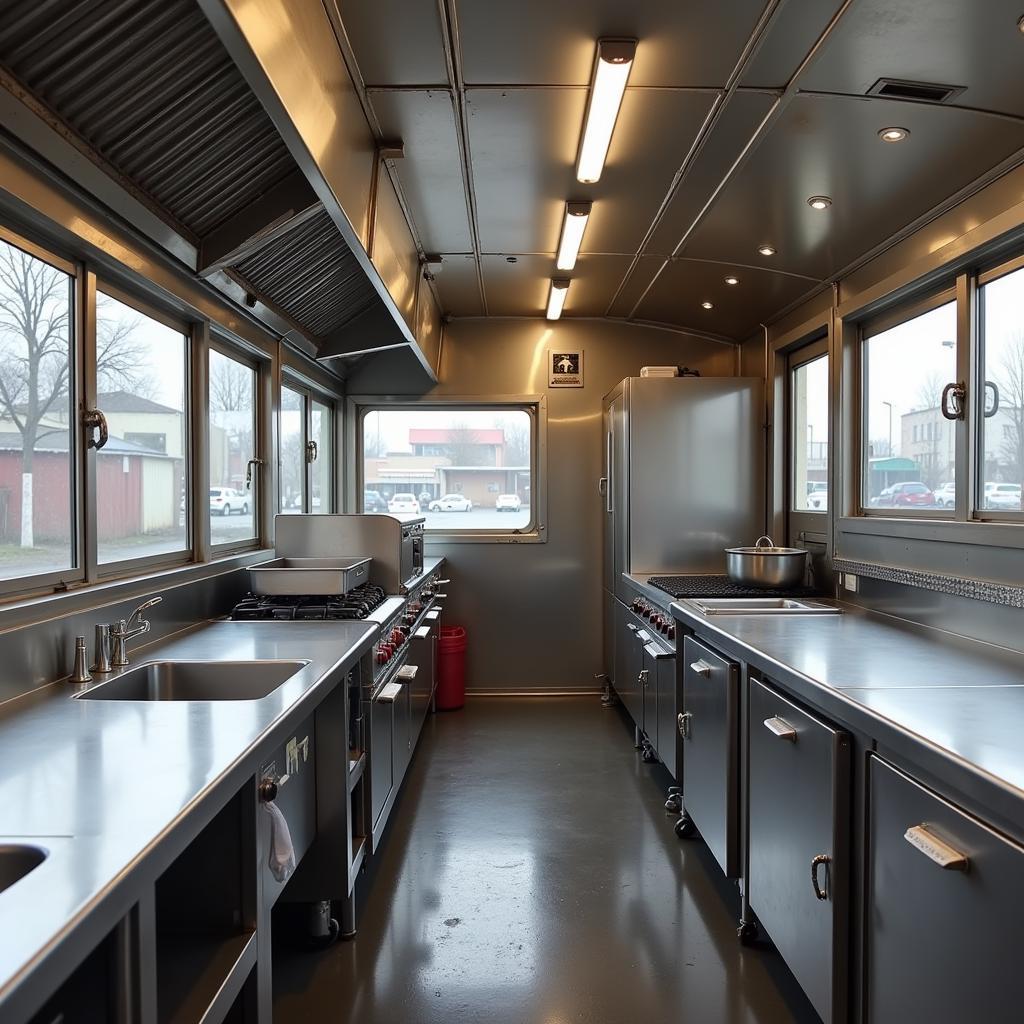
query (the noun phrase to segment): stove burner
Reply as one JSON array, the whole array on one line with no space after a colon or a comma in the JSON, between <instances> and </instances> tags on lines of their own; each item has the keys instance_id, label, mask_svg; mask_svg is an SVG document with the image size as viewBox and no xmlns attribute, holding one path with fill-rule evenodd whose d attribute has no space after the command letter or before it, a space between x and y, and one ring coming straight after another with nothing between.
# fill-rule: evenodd
<instances>
[{"instance_id":1,"label":"stove burner","mask_svg":"<svg viewBox=\"0 0 1024 1024\"><path fill-rule=\"evenodd\" d=\"M727 575L685 575L679 576L650 577L649 584L667 593L678 600L702 597L733 598L766 597L807 597L816 595L814 588L806 586L786 589L764 589L745 586L732 582Z\"/></svg>"},{"instance_id":2,"label":"stove burner","mask_svg":"<svg viewBox=\"0 0 1024 1024\"><path fill-rule=\"evenodd\" d=\"M231 614L232 620L363 620L386 600L384 589L371 584L363 584L344 595L326 596L321 595L273 596L260 596L249 595L235 606Z\"/></svg>"}]
</instances>

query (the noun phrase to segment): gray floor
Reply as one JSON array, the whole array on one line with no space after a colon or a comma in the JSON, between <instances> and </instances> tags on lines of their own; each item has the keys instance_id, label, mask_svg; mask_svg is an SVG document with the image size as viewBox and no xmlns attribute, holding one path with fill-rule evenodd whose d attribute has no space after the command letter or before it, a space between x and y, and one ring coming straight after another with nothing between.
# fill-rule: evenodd
<instances>
[{"instance_id":1,"label":"gray floor","mask_svg":"<svg viewBox=\"0 0 1024 1024\"><path fill-rule=\"evenodd\" d=\"M352 1021L361 1024L571 1024L661 1024L665 1022L783 1022L814 1019L776 955L767 948L743 949L736 940L733 893L700 841L679 842L662 807L662 787L632 749L631 732L619 710L603 711L595 697L536 699L477 698L462 711L430 719L375 871L356 940L316 955L275 949L275 1022Z\"/></svg>"}]
</instances>

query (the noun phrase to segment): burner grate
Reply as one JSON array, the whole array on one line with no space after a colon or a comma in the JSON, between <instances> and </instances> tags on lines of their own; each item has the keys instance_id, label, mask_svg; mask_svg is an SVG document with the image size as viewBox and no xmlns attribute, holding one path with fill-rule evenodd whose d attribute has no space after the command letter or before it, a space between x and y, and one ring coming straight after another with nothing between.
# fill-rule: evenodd
<instances>
[{"instance_id":1,"label":"burner grate","mask_svg":"<svg viewBox=\"0 0 1024 1024\"><path fill-rule=\"evenodd\" d=\"M735 583L727 575L685 575L681 576L658 576L649 578L648 583L678 600L702 597L729 598L774 597L806 597L815 596L816 592L814 588L806 586L786 589L766 589L750 587Z\"/></svg>"},{"instance_id":2,"label":"burner grate","mask_svg":"<svg viewBox=\"0 0 1024 1024\"><path fill-rule=\"evenodd\" d=\"M249 595L234 607L230 618L239 620L363 620L386 600L386 592L381 588L371 584L364 584L343 595L332 596L310 595L285 596L281 595L260 597Z\"/></svg>"}]
</instances>

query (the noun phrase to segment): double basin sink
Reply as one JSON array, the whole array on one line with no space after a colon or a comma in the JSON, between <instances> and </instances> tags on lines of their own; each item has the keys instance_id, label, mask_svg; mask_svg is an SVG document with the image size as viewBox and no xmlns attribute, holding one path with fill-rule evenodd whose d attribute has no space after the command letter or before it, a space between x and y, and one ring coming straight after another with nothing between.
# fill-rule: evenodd
<instances>
[{"instance_id":1,"label":"double basin sink","mask_svg":"<svg viewBox=\"0 0 1024 1024\"><path fill-rule=\"evenodd\" d=\"M74 696L78 700L147 701L190 701L257 700L268 696L309 663L295 660L212 661L163 660L141 664Z\"/></svg>"}]
</instances>

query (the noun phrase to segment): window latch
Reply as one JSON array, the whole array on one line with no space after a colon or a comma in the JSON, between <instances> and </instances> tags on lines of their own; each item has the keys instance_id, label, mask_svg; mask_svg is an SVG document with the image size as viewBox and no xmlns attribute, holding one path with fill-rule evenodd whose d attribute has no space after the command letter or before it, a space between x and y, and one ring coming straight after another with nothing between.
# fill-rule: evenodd
<instances>
[{"instance_id":1,"label":"window latch","mask_svg":"<svg viewBox=\"0 0 1024 1024\"><path fill-rule=\"evenodd\" d=\"M941 413L948 420L954 421L964 419L966 403L966 385L962 382L949 382L943 389L941 400Z\"/></svg>"},{"instance_id":2,"label":"window latch","mask_svg":"<svg viewBox=\"0 0 1024 1024\"><path fill-rule=\"evenodd\" d=\"M83 411L82 420L83 426L89 433L87 444L88 448L102 449L107 443L108 439L108 425L104 413L97 409ZM91 432L99 430L98 438Z\"/></svg>"},{"instance_id":3,"label":"window latch","mask_svg":"<svg viewBox=\"0 0 1024 1024\"><path fill-rule=\"evenodd\" d=\"M247 461L246 476L246 489L250 491L252 486L253 470L255 466L261 466L264 464L264 460L260 458L253 458Z\"/></svg>"},{"instance_id":4,"label":"window latch","mask_svg":"<svg viewBox=\"0 0 1024 1024\"><path fill-rule=\"evenodd\" d=\"M306 459L307 463L312 464L318 458L318 445L316 441L311 440L306 443Z\"/></svg>"}]
</instances>

